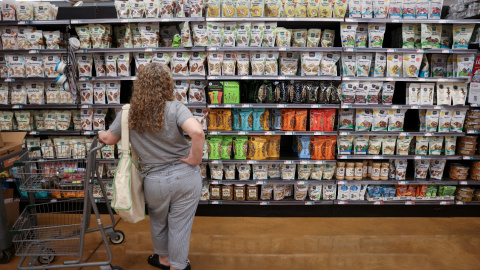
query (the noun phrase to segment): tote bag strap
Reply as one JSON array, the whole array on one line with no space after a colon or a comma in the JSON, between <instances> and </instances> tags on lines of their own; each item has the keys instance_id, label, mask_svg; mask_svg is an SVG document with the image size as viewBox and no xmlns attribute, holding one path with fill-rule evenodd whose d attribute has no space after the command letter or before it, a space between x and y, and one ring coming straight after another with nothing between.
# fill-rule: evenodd
<instances>
[{"instance_id":1,"label":"tote bag strap","mask_svg":"<svg viewBox=\"0 0 480 270\"><path fill-rule=\"evenodd\" d=\"M121 142L122 154L125 153L130 154L129 130L128 120L130 106L131 105L127 104L122 107L121 129Z\"/></svg>"}]
</instances>

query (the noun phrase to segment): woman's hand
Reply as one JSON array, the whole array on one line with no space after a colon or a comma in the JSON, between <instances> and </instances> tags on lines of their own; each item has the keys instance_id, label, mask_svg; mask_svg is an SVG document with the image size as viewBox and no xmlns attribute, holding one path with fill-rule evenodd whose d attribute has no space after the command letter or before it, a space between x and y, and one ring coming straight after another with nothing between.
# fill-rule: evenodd
<instances>
[{"instance_id":1,"label":"woman's hand","mask_svg":"<svg viewBox=\"0 0 480 270\"><path fill-rule=\"evenodd\" d=\"M200 165L202 161L202 156L195 157L193 153L192 154L192 149L190 149L188 157L186 158L179 159L179 161L186 163L192 166Z\"/></svg>"}]
</instances>

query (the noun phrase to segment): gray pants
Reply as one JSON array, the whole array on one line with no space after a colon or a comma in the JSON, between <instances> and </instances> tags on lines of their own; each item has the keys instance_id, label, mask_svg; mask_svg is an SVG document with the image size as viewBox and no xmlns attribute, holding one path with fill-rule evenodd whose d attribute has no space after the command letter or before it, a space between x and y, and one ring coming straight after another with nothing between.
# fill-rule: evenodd
<instances>
[{"instance_id":1,"label":"gray pants","mask_svg":"<svg viewBox=\"0 0 480 270\"><path fill-rule=\"evenodd\" d=\"M155 253L161 256L168 256L170 265L178 269L183 269L187 266L191 231L195 214L201 194L202 184L201 174L199 166L192 166L185 164L180 164L172 165L161 171L148 174L144 181L144 190L150 218L152 239Z\"/></svg>"}]
</instances>

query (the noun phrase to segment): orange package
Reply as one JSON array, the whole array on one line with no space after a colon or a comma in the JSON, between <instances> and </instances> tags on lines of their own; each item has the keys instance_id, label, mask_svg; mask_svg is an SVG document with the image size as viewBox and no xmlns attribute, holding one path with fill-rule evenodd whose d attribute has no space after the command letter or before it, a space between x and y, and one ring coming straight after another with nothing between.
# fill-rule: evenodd
<instances>
[{"instance_id":1,"label":"orange package","mask_svg":"<svg viewBox=\"0 0 480 270\"><path fill-rule=\"evenodd\" d=\"M416 197L426 197L426 193L428 189L428 185L422 185L417 187Z\"/></svg>"},{"instance_id":2,"label":"orange package","mask_svg":"<svg viewBox=\"0 0 480 270\"><path fill-rule=\"evenodd\" d=\"M248 138L250 142L249 145L249 149L250 155L249 153L249 158L255 160L263 160L267 158L267 140L265 137L261 136L253 136Z\"/></svg>"},{"instance_id":3,"label":"orange package","mask_svg":"<svg viewBox=\"0 0 480 270\"><path fill-rule=\"evenodd\" d=\"M337 158L336 157L336 145L337 137L335 136L326 136L326 144L324 158L325 159L329 160Z\"/></svg>"},{"instance_id":4,"label":"orange package","mask_svg":"<svg viewBox=\"0 0 480 270\"><path fill-rule=\"evenodd\" d=\"M308 110L306 109L299 109L295 110L295 125L294 130L297 131L305 131L307 130L307 126Z\"/></svg>"},{"instance_id":5,"label":"orange package","mask_svg":"<svg viewBox=\"0 0 480 270\"><path fill-rule=\"evenodd\" d=\"M406 192L406 196L411 196L415 197L417 193L417 186L415 185L409 185L407 190Z\"/></svg>"},{"instance_id":6,"label":"orange package","mask_svg":"<svg viewBox=\"0 0 480 270\"><path fill-rule=\"evenodd\" d=\"M207 117L207 129L210 130L217 130L217 110L213 109L211 109Z\"/></svg>"},{"instance_id":7,"label":"orange package","mask_svg":"<svg viewBox=\"0 0 480 270\"><path fill-rule=\"evenodd\" d=\"M281 130L284 131L294 131L295 129L295 110L289 109L282 109L281 120Z\"/></svg>"},{"instance_id":8,"label":"orange package","mask_svg":"<svg viewBox=\"0 0 480 270\"><path fill-rule=\"evenodd\" d=\"M223 124L223 130L227 131L231 131L233 127L233 115L231 111L232 110L227 109L225 110L223 110L222 120Z\"/></svg>"},{"instance_id":9,"label":"orange package","mask_svg":"<svg viewBox=\"0 0 480 270\"><path fill-rule=\"evenodd\" d=\"M399 197L408 196L406 195L407 193L407 186L405 185L396 185L396 196Z\"/></svg>"},{"instance_id":10,"label":"orange package","mask_svg":"<svg viewBox=\"0 0 480 270\"><path fill-rule=\"evenodd\" d=\"M336 113L336 109L325 109L323 112L324 118L323 131L333 131L334 129Z\"/></svg>"},{"instance_id":11,"label":"orange package","mask_svg":"<svg viewBox=\"0 0 480 270\"><path fill-rule=\"evenodd\" d=\"M266 131L270 130L270 118L269 111L267 108L264 113L261 116L261 120L260 118L261 125L264 131Z\"/></svg>"},{"instance_id":12,"label":"orange package","mask_svg":"<svg viewBox=\"0 0 480 270\"><path fill-rule=\"evenodd\" d=\"M276 158L280 157L280 148L281 136L277 135L273 136L266 136L267 142L267 148L268 158Z\"/></svg>"},{"instance_id":13,"label":"orange package","mask_svg":"<svg viewBox=\"0 0 480 270\"><path fill-rule=\"evenodd\" d=\"M311 140L311 149L310 156L311 154L311 159L322 160L324 159L325 155L327 140L323 137L325 136L313 136L315 137L311 137L310 142Z\"/></svg>"},{"instance_id":14,"label":"orange package","mask_svg":"<svg viewBox=\"0 0 480 270\"><path fill-rule=\"evenodd\" d=\"M310 131L323 131L324 121L324 111L320 109L315 110L313 109L311 110L310 111Z\"/></svg>"}]
</instances>

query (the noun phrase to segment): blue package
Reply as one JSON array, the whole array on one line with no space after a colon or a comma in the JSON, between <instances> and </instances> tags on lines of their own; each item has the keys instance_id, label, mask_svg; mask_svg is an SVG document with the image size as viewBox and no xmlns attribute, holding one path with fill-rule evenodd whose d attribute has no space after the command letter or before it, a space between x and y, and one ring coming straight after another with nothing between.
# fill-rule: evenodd
<instances>
[{"instance_id":1,"label":"blue package","mask_svg":"<svg viewBox=\"0 0 480 270\"><path fill-rule=\"evenodd\" d=\"M240 130L240 115L238 109L231 109L231 112L233 116L233 125L232 129L235 130Z\"/></svg>"},{"instance_id":2,"label":"blue package","mask_svg":"<svg viewBox=\"0 0 480 270\"><path fill-rule=\"evenodd\" d=\"M262 125L262 120L264 116L265 110L264 108L257 108L253 110L253 130L258 131L263 131L264 129Z\"/></svg>"},{"instance_id":3,"label":"blue package","mask_svg":"<svg viewBox=\"0 0 480 270\"><path fill-rule=\"evenodd\" d=\"M253 110L251 109L241 109L239 110L240 118L240 130L242 130L246 131L253 130Z\"/></svg>"},{"instance_id":4,"label":"blue package","mask_svg":"<svg viewBox=\"0 0 480 270\"><path fill-rule=\"evenodd\" d=\"M310 149L310 141L311 137L309 136L297 136L297 145L298 157L301 158L311 158L311 155L309 151Z\"/></svg>"}]
</instances>

